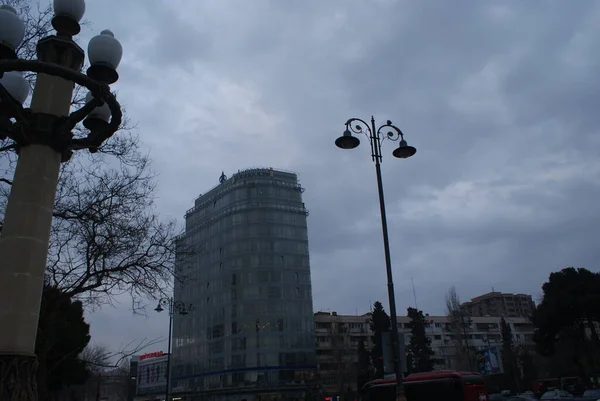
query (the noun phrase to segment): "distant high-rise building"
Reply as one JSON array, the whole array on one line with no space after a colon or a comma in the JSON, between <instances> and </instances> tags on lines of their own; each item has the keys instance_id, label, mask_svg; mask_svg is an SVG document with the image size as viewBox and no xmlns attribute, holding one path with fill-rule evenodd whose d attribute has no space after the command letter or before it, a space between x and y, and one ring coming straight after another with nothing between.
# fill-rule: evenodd
<instances>
[{"instance_id":1,"label":"distant high-rise building","mask_svg":"<svg viewBox=\"0 0 600 401\"><path fill-rule=\"evenodd\" d=\"M530 317L536 307L531 295L521 294L515 294L496 292L491 292L474 298L469 302L461 303L461 308L471 316L489 316L524 317Z\"/></svg>"},{"instance_id":2,"label":"distant high-rise building","mask_svg":"<svg viewBox=\"0 0 600 401\"><path fill-rule=\"evenodd\" d=\"M180 238L177 271L185 278L175 284L174 300L194 305L188 316L174 315L173 337L172 394L190 399L214 400L237 399L254 400L260 395L271 394L268 399L303 398L316 372L314 328L307 230L307 211L302 200L302 189L295 173L262 168L240 171L229 178L222 174L218 186L196 199L195 206L186 213L186 231ZM197 251L190 256L189 249Z\"/></svg>"}]
</instances>

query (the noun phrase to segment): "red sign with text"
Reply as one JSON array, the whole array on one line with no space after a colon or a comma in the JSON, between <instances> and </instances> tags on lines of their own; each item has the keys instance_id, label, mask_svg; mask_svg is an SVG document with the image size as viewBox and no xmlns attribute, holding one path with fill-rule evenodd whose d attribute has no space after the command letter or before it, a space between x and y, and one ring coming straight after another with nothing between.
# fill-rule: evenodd
<instances>
[{"instance_id":1,"label":"red sign with text","mask_svg":"<svg viewBox=\"0 0 600 401\"><path fill-rule=\"evenodd\" d=\"M140 362L142 360L143 360L156 357L159 357L164 355L164 353L163 351L159 351L157 352L153 352L144 354L139 357Z\"/></svg>"}]
</instances>

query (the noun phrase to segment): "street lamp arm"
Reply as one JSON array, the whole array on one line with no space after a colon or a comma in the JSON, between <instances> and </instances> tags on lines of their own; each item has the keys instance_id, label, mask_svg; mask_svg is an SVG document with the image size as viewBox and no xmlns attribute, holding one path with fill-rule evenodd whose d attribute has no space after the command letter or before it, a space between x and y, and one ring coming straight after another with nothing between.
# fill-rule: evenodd
<instances>
[{"instance_id":1,"label":"street lamp arm","mask_svg":"<svg viewBox=\"0 0 600 401\"><path fill-rule=\"evenodd\" d=\"M94 97L93 99L77 110L73 112L65 119L64 123L64 127L70 131L70 130L74 129L77 124L82 121L96 108L104 105L104 101L98 97Z\"/></svg>"},{"instance_id":2,"label":"street lamp arm","mask_svg":"<svg viewBox=\"0 0 600 401\"><path fill-rule=\"evenodd\" d=\"M49 144L65 155L64 159L68 160L73 150L88 149L93 153L118 130L122 120L122 113L120 105L106 83L97 81L79 72L54 63L50 63L37 60L0 60L0 79L6 72L13 71L42 73L63 78L74 82L89 89L93 98L79 109L55 122L49 122L54 127L59 128L52 137L32 135L24 135L32 123L32 113L30 109L25 109L14 99L10 95L5 87L0 83L0 98L3 104L9 106L9 113L19 122L12 127L7 127L6 132L1 136L8 136L15 140L20 147L41 139L46 142L51 141ZM78 123L86 118L97 108L106 104L110 112L110 122L100 125L92 126L86 138L73 138L71 131Z\"/></svg>"},{"instance_id":3,"label":"street lamp arm","mask_svg":"<svg viewBox=\"0 0 600 401\"><path fill-rule=\"evenodd\" d=\"M350 118L345 124L348 129L352 132L356 134L364 134L370 141L373 134L369 124L363 120L359 118ZM360 123L353 126L352 124L356 122Z\"/></svg>"},{"instance_id":4,"label":"street lamp arm","mask_svg":"<svg viewBox=\"0 0 600 401\"><path fill-rule=\"evenodd\" d=\"M381 138L382 141L388 139L393 141L397 141L403 139L404 135L400 129L394 125L392 123L389 119L385 124L381 125L377 130L377 136ZM381 135L381 131L387 128L390 129L385 135Z\"/></svg>"},{"instance_id":5,"label":"street lamp arm","mask_svg":"<svg viewBox=\"0 0 600 401\"><path fill-rule=\"evenodd\" d=\"M172 300L169 298L165 297L160 299L159 298L158 305L165 307L170 308Z\"/></svg>"}]
</instances>

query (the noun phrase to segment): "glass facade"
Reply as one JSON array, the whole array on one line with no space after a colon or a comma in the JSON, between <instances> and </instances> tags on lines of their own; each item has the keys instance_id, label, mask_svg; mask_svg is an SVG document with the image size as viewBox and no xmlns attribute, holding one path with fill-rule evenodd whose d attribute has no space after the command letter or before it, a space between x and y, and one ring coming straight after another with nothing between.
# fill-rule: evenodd
<instances>
[{"instance_id":1,"label":"glass facade","mask_svg":"<svg viewBox=\"0 0 600 401\"><path fill-rule=\"evenodd\" d=\"M206 399L223 400L228 393L246 394L247 399L258 399L259 394L275 394L280 397L299 398L313 378L315 370L314 330L307 230L307 212L302 201L302 189L295 174L271 169L252 169L239 172L196 200L195 205L186 215L186 232L179 240L198 251L190 258L179 262L178 269L185 279L176 283L174 299L193 304L194 310L186 316L175 315L173 330L173 393L202 395Z\"/></svg>"}]
</instances>

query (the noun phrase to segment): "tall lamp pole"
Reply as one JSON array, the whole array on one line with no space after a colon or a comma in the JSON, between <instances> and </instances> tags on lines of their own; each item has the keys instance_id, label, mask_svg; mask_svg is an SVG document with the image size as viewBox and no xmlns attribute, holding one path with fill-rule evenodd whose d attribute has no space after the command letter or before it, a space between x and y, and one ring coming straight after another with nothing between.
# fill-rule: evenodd
<instances>
[{"instance_id":1,"label":"tall lamp pole","mask_svg":"<svg viewBox=\"0 0 600 401\"><path fill-rule=\"evenodd\" d=\"M342 136L335 140L335 145L342 149L354 149L360 144L360 140L354 134L364 134L368 139L370 144L372 159L375 163L383 237L389 302L392 329L391 333L396 379L398 391L402 385L402 369L400 357L400 348L395 298L388 231L382 177L380 165L382 161L381 144L386 139L399 142L399 146L392 153L395 158L408 158L416 154L416 148L408 145L401 130L389 120L377 128L373 116L370 124L359 118L351 118L345 124L346 128Z\"/></svg>"},{"instance_id":2,"label":"tall lamp pole","mask_svg":"<svg viewBox=\"0 0 600 401\"><path fill-rule=\"evenodd\" d=\"M161 298L158 303L157 307L155 309L156 312L162 312L166 308L169 312L169 321L168 344L167 358L166 379L165 401L169 401L170 393L171 371L171 354L172 330L174 313L177 312L179 315L186 316L193 307L190 303L187 307L182 301L174 301L172 297L168 298Z\"/></svg>"},{"instance_id":3,"label":"tall lamp pole","mask_svg":"<svg viewBox=\"0 0 600 401\"><path fill-rule=\"evenodd\" d=\"M14 151L18 157L0 236L0 353L0 400L37 400L35 346L55 195L61 162L68 161L75 150L87 149L93 153L118 130L122 117L119 104L108 86L118 80L116 69L122 57L122 47L110 31L104 31L90 40L88 47L89 67L84 75L80 72L86 55L83 50L72 38L80 32L80 22L85 10L85 0L54 0L54 16L51 23L57 34L42 38L37 44L37 60L19 60L16 51L24 39L25 25L12 6L0 5L0 151ZM76 111L70 112L75 83L88 88L87 103ZM36 81L29 107L24 109L23 104L29 96L30 86L23 76L23 72L37 73ZM83 136L74 136L73 129L81 121L88 130Z\"/></svg>"}]
</instances>

